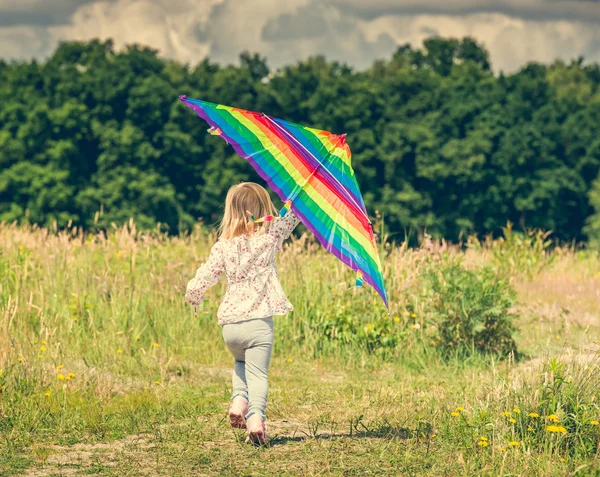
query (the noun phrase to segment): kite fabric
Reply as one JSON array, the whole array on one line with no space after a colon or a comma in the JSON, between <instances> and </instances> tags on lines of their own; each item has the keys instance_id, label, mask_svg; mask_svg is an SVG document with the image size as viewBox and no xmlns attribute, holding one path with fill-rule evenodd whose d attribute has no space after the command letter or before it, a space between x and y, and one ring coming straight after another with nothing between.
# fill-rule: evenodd
<instances>
[{"instance_id":1,"label":"kite fabric","mask_svg":"<svg viewBox=\"0 0 600 477\"><path fill-rule=\"evenodd\" d=\"M248 160L253 167L285 204L281 216L290 209L317 238L321 245L357 273L357 287L366 281L377 291L388 308L388 301L383 280L382 269L372 228L351 164L351 151L345 140L346 136L306 127L263 114L180 96L180 100L209 124L209 133L221 137L234 148L238 155Z\"/></svg>"}]
</instances>

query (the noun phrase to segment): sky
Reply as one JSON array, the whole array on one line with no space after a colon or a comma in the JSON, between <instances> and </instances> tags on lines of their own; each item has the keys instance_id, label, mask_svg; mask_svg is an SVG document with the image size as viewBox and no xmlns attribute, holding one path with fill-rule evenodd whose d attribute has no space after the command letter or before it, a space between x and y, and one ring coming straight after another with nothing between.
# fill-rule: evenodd
<instances>
[{"instance_id":1,"label":"sky","mask_svg":"<svg viewBox=\"0 0 600 477\"><path fill-rule=\"evenodd\" d=\"M6 59L44 58L50 55L60 41L113 38L117 49L134 42L157 48L162 55L194 65L207 57L222 63L237 63L239 53L245 50L266 56L270 66L276 68L316 54L324 54L328 59L342 61L359 68L368 67L376 58L388 58L399 45L407 43L419 48L425 38L435 35L446 37L473 37L488 49L494 71L513 72L529 61L550 62L558 58L567 61L583 56L587 62L600 62L600 0L0 0L0 57Z\"/></svg>"}]
</instances>

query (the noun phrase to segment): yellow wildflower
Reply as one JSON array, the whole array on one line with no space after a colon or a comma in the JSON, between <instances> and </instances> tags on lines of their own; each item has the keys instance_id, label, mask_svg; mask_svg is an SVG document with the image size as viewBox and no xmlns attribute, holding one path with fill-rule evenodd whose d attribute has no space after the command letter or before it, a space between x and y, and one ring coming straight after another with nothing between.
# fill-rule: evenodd
<instances>
[{"instance_id":1,"label":"yellow wildflower","mask_svg":"<svg viewBox=\"0 0 600 477\"><path fill-rule=\"evenodd\" d=\"M373 329L373 326L370 322L369 324L368 322L367 327L369 330Z\"/></svg>"},{"instance_id":2,"label":"yellow wildflower","mask_svg":"<svg viewBox=\"0 0 600 477\"><path fill-rule=\"evenodd\" d=\"M394 322L398 323L399 321L400 323L400 318L398 317L394 317Z\"/></svg>"},{"instance_id":3,"label":"yellow wildflower","mask_svg":"<svg viewBox=\"0 0 600 477\"><path fill-rule=\"evenodd\" d=\"M160 385L161 383L161 382L157 380L156 382L155 380L155 384L157 385Z\"/></svg>"},{"instance_id":4,"label":"yellow wildflower","mask_svg":"<svg viewBox=\"0 0 600 477\"><path fill-rule=\"evenodd\" d=\"M530 425L527 429L527 431L532 432L534 430Z\"/></svg>"},{"instance_id":5,"label":"yellow wildflower","mask_svg":"<svg viewBox=\"0 0 600 477\"><path fill-rule=\"evenodd\" d=\"M479 439L479 440L484 441L488 441L488 438L484 436L481 436Z\"/></svg>"},{"instance_id":6,"label":"yellow wildflower","mask_svg":"<svg viewBox=\"0 0 600 477\"><path fill-rule=\"evenodd\" d=\"M46 345L47 343L47 341L46 340L42 340L41 343L42 345Z\"/></svg>"},{"instance_id":7,"label":"yellow wildflower","mask_svg":"<svg viewBox=\"0 0 600 477\"><path fill-rule=\"evenodd\" d=\"M57 368L57 370L59 370L63 369L64 366L62 365L58 365Z\"/></svg>"},{"instance_id":8,"label":"yellow wildflower","mask_svg":"<svg viewBox=\"0 0 600 477\"><path fill-rule=\"evenodd\" d=\"M158 348L160 345L157 343L153 343L153 347Z\"/></svg>"},{"instance_id":9,"label":"yellow wildflower","mask_svg":"<svg viewBox=\"0 0 600 477\"><path fill-rule=\"evenodd\" d=\"M42 353L41 355L40 353L38 356L39 359L42 359L43 357Z\"/></svg>"},{"instance_id":10,"label":"yellow wildflower","mask_svg":"<svg viewBox=\"0 0 600 477\"><path fill-rule=\"evenodd\" d=\"M58 374L57 377L58 380L64 380L65 378L66 377L62 374Z\"/></svg>"},{"instance_id":11,"label":"yellow wildflower","mask_svg":"<svg viewBox=\"0 0 600 477\"><path fill-rule=\"evenodd\" d=\"M41 346L40 348L40 352L41 350L42 352L47 350L48 349L44 346Z\"/></svg>"},{"instance_id":12,"label":"yellow wildflower","mask_svg":"<svg viewBox=\"0 0 600 477\"><path fill-rule=\"evenodd\" d=\"M499 447L498 450L502 452L506 451L506 448L504 447Z\"/></svg>"},{"instance_id":13,"label":"yellow wildflower","mask_svg":"<svg viewBox=\"0 0 600 477\"><path fill-rule=\"evenodd\" d=\"M509 422L514 424L515 423L517 422L516 419L512 418L511 419L510 417Z\"/></svg>"},{"instance_id":14,"label":"yellow wildflower","mask_svg":"<svg viewBox=\"0 0 600 477\"><path fill-rule=\"evenodd\" d=\"M465 410L465 408L463 407L456 407L456 409L454 410L461 412Z\"/></svg>"},{"instance_id":15,"label":"yellow wildflower","mask_svg":"<svg viewBox=\"0 0 600 477\"><path fill-rule=\"evenodd\" d=\"M490 444L487 441L481 440L478 442L478 446L482 447L486 447Z\"/></svg>"},{"instance_id":16,"label":"yellow wildflower","mask_svg":"<svg viewBox=\"0 0 600 477\"><path fill-rule=\"evenodd\" d=\"M23 362L25 360L23 358L19 356L17 359L19 362Z\"/></svg>"},{"instance_id":17,"label":"yellow wildflower","mask_svg":"<svg viewBox=\"0 0 600 477\"><path fill-rule=\"evenodd\" d=\"M454 417L458 417L460 415L459 412L454 411L450 413L452 414L451 415Z\"/></svg>"},{"instance_id":18,"label":"yellow wildflower","mask_svg":"<svg viewBox=\"0 0 600 477\"><path fill-rule=\"evenodd\" d=\"M86 240L85 243L87 245L91 244L91 241L90 240Z\"/></svg>"},{"instance_id":19,"label":"yellow wildflower","mask_svg":"<svg viewBox=\"0 0 600 477\"><path fill-rule=\"evenodd\" d=\"M140 340L140 336L138 335L136 335L135 339L138 340Z\"/></svg>"},{"instance_id":20,"label":"yellow wildflower","mask_svg":"<svg viewBox=\"0 0 600 477\"><path fill-rule=\"evenodd\" d=\"M528 415L529 417L534 418L539 418L539 414L535 412L530 412Z\"/></svg>"},{"instance_id":21,"label":"yellow wildflower","mask_svg":"<svg viewBox=\"0 0 600 477\"><path fill-rule=\"evenodd\" d=\"M120 354L124 353L123 352L123 350L121 349L117 349L117 353Z\"/></svg>"},{"instance_id":22,"label":"yellow wildflower","mask_svg":"<svg viewBox=\"0 0 600 477\"><path fill-rule=\"evenodd\" d=\"M567 430L562 426L549 425L551 426L547 426L546 429L548 432L555 433L559 433L566 434L567 432Z\"/></svg>"},{"instance_id":23,"label":"yellow wildflower","mask_svg":"<svg viewBox=\"0 0 600 477\"><path fill-rule=\"evenodd\" d=\"M52 394L48 391L49 392L44 393L45 398L46 397L50 397L51 395Z\"/></svg>"},{"instance_id":24,"label":"yellow wildflower","mask_svg":"<svg viewBox=\"0 0 600 477\"><path fill-rule=\"evenodd\" d=\"M520 445L520 442L518 441L510 441L509 444L509 446L514 447L516 447Z\"/></svg>"},{"instance_id":25,"label":"yellow wildflower","mask_svg":"<svg viewBox=\"0 0 600 477\"><path fill-rule=\"evenodd\" d=\"M288 363L292 363L293 359L292 361L292 358L288 358L287 361Z\"/></svg>"},{"instance_id":26,"label":"yellow wildflower","mask_svg":"<svg viewBox=\"0 0 600 477\"><path fill-rule=\"evenodd\" d=\"M64 379L67 381L70 381L71 379L71 377L67 375Z\"/></svg>"},{"instance_id":27,"label":"yellow wildflower","mask_svg":"<svg viewBox=\"0 0 600 477\"><path fill-rule=\"evenodd\" d=\"M416 318L418 316L414 313L412 313L411 316L412 318Z\"/></svg>"},{"instance_id":28,"label":"yellow wildflower","mask_svg":"<svg viewBox=\"0 0 600 477\"><path fill-rule=\"evenodd\" d=\"M514 408L513 411L514 413L519 414L521 412L519 408Z\"/></svg>"},{"instance_id":29,"label":"yellow wildflower","mask_svg":"<svg viewBox=\"0 0 600 477\"><path fill-rule=\"evenodd\" d=\"M71 372L66 376L73 378L71 377L75 377L75 373Z\"/></svg>"},{"instance_id":30,"label":"yellow wildflower","mask_svg":"<svg viewBox=\"0 0 600 477\"><path fill-rule=\"evenodd\" d=\"M599 421L595 420L591 421L590 420L590 425L597 426L600 424Z\"/></svg>"},{"instance_id":31,"label":"yellow wildflower","mask_svg":"<svg viewBox=\"0 0 600 477\"><path fill-rule=\"evenodd\" d=\"M436 434L434 433L430 435L430 439L431 437L432 439L436 437Z\"/></svg>"},{"instance_id":32,"label":"yellow wildflower","mask_svg":"<svg viewBox=\"0 0 600 477\"><path fill-rule=\"evenodd\" d=\"M507 411L503 411L505 412L502 412L502 416L504 417L508 417L512 414L511 413Z\"/></svg>"},{"instance_id":33,"label":"yellow wildflower","mask_svg":"<svg viewBox=\"0 0 600 477\"><path fill-rule=\"evenodd\" d=\"M23 245L19 245L18 249L21 251L25 250L25 247Z\"/></svg>"},{"instance_id":34,"label":"yellow wildflower","mask_svg":"<svg viewBox=\"0 0 600 477\"><path fill-rule=\"evenodd\" d=\"M547 419L552 422L557 423L561 420L560 419L556 414L552 414L548 416Z\"/></svg>"}]
</instances>

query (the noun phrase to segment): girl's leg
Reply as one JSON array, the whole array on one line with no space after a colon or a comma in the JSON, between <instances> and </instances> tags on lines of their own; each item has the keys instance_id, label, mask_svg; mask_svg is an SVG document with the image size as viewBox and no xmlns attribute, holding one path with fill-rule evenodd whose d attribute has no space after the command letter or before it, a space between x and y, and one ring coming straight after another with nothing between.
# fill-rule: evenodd
<instances>
[{"instance_id":1,"label":"girl's leg","mask_svg":"<svg viewBox=\"0 0 600 477\"><path fill-rule=\"evenodd\" d=\"M268 370L270 362L273 344L273 322L271 318L262 320L253 320L253 328L250 333L250 346L246 349L245 356L245 370L248 387L249 407L246 419L255 414L259 415L263 421L266 419L265 413L267 405L268 389Z\"/></svg>"},{"instance_id":2,"label":"girl's leg","mask_svg":"<svg viewBox=\"0 0 600 477\"><path fill-rule=\"evenodd\" d=\"M248 390L245 367L245 349L243 341L243 335L240 324L227 324L222 327L223 337L226 345L232 354L235 360L232 376L232 400L239 396L243 397L248 402Z\"/></svg>"}]
</instances>

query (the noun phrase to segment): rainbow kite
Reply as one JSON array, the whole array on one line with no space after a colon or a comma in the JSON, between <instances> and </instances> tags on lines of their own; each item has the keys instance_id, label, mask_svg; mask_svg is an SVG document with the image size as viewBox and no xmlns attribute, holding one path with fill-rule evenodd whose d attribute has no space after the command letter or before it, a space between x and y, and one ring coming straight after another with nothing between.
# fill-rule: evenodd
<instances>
[{"instance_id":1,"label":"rainbow kite","mask_svg":"<svg viewBox=\"0 0 600 477\"><path fill-rule=\"evenodd\" d=\"M333 254L357 273L356 285L361 286L364 280L378 292L387 307L388 302L384 285L381 266L371 224L351 164L351 152L345 141L345 135L336 135L329 132L310 128L258 113L180 96L180 100L194 111L210 125L209 134L218 135L230 144L241 157L245 158L285 203L281 215L291 208L296 215L317 238L324 248Z\"/></svg>"}]
</instances>

